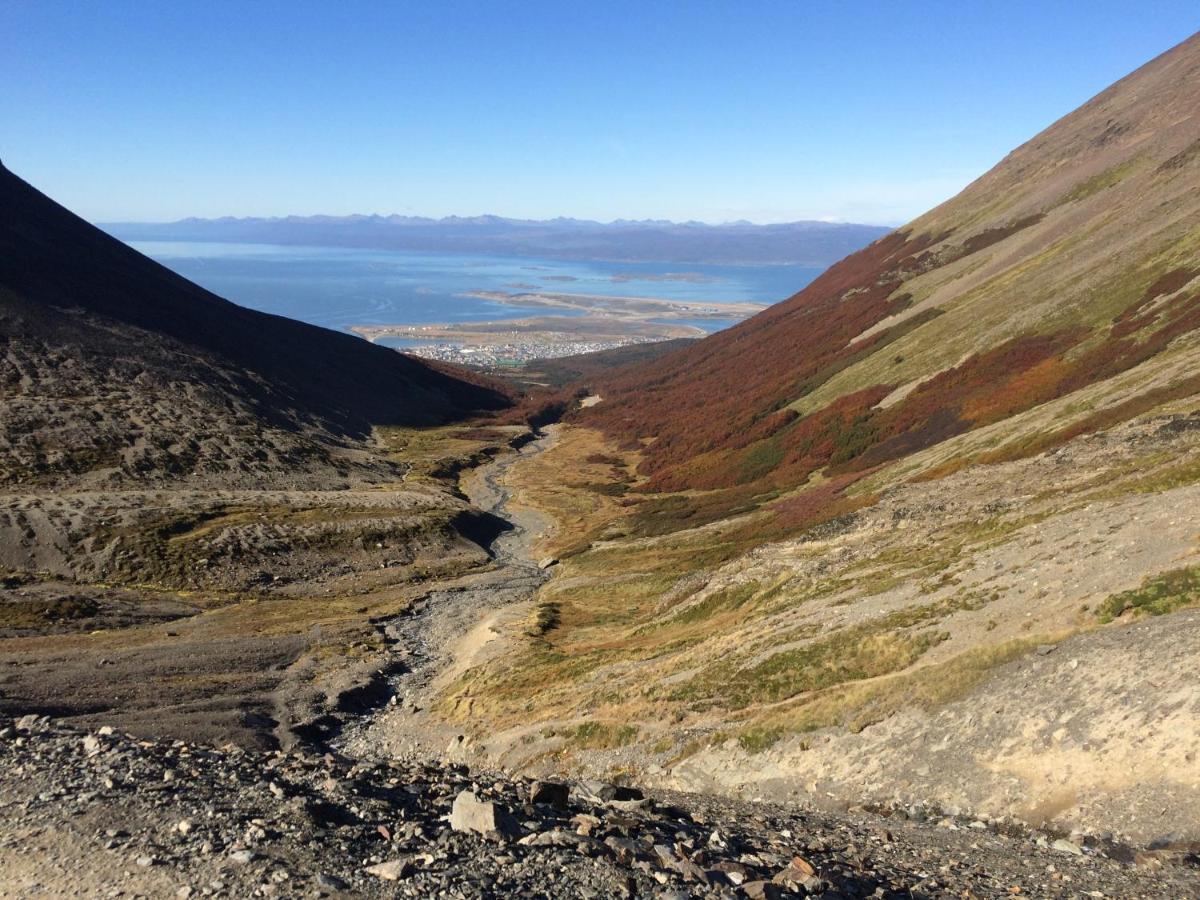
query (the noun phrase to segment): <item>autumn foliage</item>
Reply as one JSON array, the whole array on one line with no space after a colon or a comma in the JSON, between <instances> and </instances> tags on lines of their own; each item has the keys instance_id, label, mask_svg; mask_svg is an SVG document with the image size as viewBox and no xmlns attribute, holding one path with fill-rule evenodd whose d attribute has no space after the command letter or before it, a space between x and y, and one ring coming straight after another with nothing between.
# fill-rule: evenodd
<instances>
[{"instance_id":1,"label":"autumn foliage","mask_svg":"<svg viewBox=\"0 0 1200 900\"><path fill-rule=\"evenodd\" d=\"M878 405L897 385L879 384L841 397L803 417L788 405L816 389L838 373L940 314L928 308L889 327L878 327L911 305L911 296L898 290L908 277L988 247L1039 221L1035 216L977 234L954 248L928 249L947 235L913 237L898 231L834 266L803 292L736 327L661 358L610 375L601 387L607 402L584 413L584 419L643 451L643 491L722 490L763 501L803 484L814 471L823 470L836 478L861 472L921 450L976 427L994 423L1132 368L1165 349L1176 338L1200 327L1200 293L1185 290L1200 272L1180 268L1161 275L1113 321L1095 329L1081 326L1020 334L925 380L898 402L884 408ZM809 493L806 502L836 505L832 487ZM775 504L780 522L791 519Z\"/></svg>"},{"instance_id":2,"label":"autumn foliage","mask_svg":"<svg viewBox=\"0 0 1200 900\"><path fill-rule=\"evenodd\" d=\"M643 473L655 477L710 452L734 450L768 438L771 427L786 427L790 418L779 412L799 396L815 388L814 378L832 377L840 360L864 350L862 345L851 346L862 332L906 307L908 298L892 299L903 278L901 263L915 266L914 257L930 243L931 237L913 238L898 231L838 263L799 294L740 325L657 360L610 377L601 386L607 401L589 410L585 419L626 440L654 438L647 450ZM881 335L873 342L876 346L888 338Z\"/></svg>"}]
</instances>

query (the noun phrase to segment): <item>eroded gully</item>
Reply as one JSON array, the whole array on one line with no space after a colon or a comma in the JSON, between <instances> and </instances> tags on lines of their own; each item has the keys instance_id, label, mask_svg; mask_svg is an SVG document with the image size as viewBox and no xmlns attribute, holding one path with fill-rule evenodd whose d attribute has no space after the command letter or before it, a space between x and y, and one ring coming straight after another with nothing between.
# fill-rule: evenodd
<instances>
[{"instance_id":1,"label":"eroded gully","mask_svg":"<svg viewBox=\"0 0 1200 900\"><path fill-rule=\"evenodd\" d=\"M552 525L547 517L530 508L512 504L512 490L503 483L507 473L514 466L546 451L557 442L559 426L549 425L531 442L470 472L463 478L462 489L473 506L507 522L509 527L498 535L489 548L495 564L488 571L457 579L451 585L428 592L401 615L381 626L393 660L389 667L387 704L371 713L347 722L333 744L339 751L360 758L409 756L466 756L469 752L459 732L428 712L436 693L469 667L503 648L502 631L527 617L537 590L551 575L533 557L533 542Z\"/></svg>"}]
</instances>

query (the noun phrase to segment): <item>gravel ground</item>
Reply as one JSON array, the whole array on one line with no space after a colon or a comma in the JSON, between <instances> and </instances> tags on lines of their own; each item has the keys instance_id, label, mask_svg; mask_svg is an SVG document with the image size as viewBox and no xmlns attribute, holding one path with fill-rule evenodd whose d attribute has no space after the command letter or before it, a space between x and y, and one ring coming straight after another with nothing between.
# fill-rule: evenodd
<instances>
[{"instance_id":1,"label":"gravel ground","mask_svg":"<svg viewBox=\"0 0 1200 900\"><path fill-rule=\"evenodd\" d=\"M461 766L402 760L366 763L315 751L266 752L139 740L104 728L88 733L31 716L0 722L0 895L7 897L338 897L342 896L479 897L761 897L812 896L825 898L994 897L1200 897L1195 858L1182 851L1141 854L1136 862L1118 860L1114 848L1088 847L1037 833L999 834L978 823L856 813L840 815L684 795L643 795L637 789L587 781L569 785L500 777Z\"/></svg>"}]
</instances>

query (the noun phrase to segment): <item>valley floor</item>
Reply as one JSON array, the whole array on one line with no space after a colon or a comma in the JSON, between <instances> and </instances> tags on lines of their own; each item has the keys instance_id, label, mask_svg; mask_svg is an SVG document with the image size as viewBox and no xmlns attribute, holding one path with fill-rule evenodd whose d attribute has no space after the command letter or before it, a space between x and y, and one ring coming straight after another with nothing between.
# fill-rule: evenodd
<instances>
[{"instance_id":1,"label":"valley floor","mask_svg":"<svg viewBox=\"0 0 1200 900\"><path fill-rule=\"evenodd\" d=\"M508 470L516 505L537 506L558 525L535 542L535 556L563 556L548 584L513 604L481 602L453 635L444 636L437 678L398 684L398 701L354 734L355 751L382 756L415 748L435 722L426 746L468 761L547 775L622 776L656 786L834 807L855 803L891 808L929 805L946 812L1108 838L1139 846L1182 846L1200 837L1200 766L1194 744L1200 729L1200 616L1187 608L1200 598L1193 574L1200 532L1200 503L1191 479L1200 451L1199 417L1176 416L1133 424L1034 459L887 489L871 507L799 539L730 547L753 515L653 537L634 534L639 506L603 489L620 454L593 431L569 427L551 449Z\"/></svg>"},{"instance_id":2,"label":"valley floor","mask_svg":"<svg viewBox=\"0 0 1200 900\"><path fill-rule=\"evenodd\" d=\"M203 581L190 591L142 584L70 586L63 576L10 585L1 698L35 713L0 722L0 895L289 896L303 895L654 896L997 897L1181 897L1196 894L1196 696L1193 685L1200 616L1189 610L1104 624L1080 608L1116 609L1089 584L1131 586L1187 563L1198 534L1189 473L1200 448L1200 431L1181 417L1145 422L1046 458L894 488L865 510L803 539L738 546L732 534L756 514L653 536L639 531L643 500L629 499L629 457L589 429L558 425L530 444L514 432L461 431L392 436L410 466L403 482L367 491L196 499L155 570L163 582L199 568ZM836 658L805 657L841 679L771 699L743 674L779 652L832 645ZM472 790L515 816L512 832L488 839L455 831L445 817L459 791ZM131 553L155 559L145 521L108 498L102 506ZM9 520L48 529L99 514L77 500L72 516L28 513L54 504L18 502ZM529 805L529 776L572 783L567 809ZM845 638L891 658L895 635L938 633L877 671ZM89 597L98 605L45 621L41 593ZM177 651L231 647L240 639L257 648L238 665ZM590 779L642 786L650 801L614 802ZM244 547L216 571L196 559L237 539ZM1091 510L1070 529L1049 508ZM92 556L61 541L62 558L93 566ZM47 648L73 659L55 682ZM142 684L187 688L171 703ZM367 870L391 861L395 883ZM260 558L284 577L261 582ZM214 749L211 734L243 744Z\"/></svg>"}]
</instances>

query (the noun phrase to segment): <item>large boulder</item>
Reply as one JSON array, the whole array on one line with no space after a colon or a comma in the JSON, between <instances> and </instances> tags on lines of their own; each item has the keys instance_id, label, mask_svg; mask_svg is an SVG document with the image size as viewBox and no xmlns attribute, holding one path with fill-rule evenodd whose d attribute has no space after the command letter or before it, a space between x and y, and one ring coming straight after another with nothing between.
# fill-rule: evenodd
<instances>
[{"instance_id":1,"label":"large boulder","mask_svg":"<svg viewBox=\"0 0 1200 900\"><path fill-rule=\"evenodd\" d=\"M504 837L513 835L517 832L516 822L504 808L493 802L480 800L473 792L464 790L458 794L453 804L450 819L451 828L456 831L478 834L489 837Z\"/></svg>"}]
</instances>

